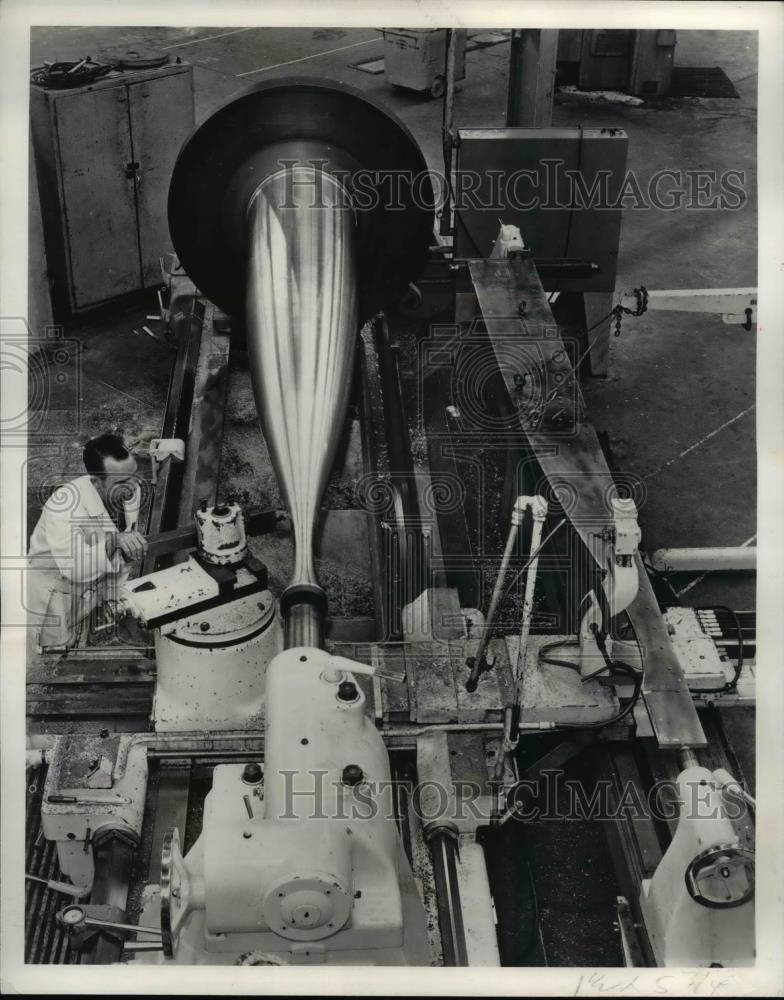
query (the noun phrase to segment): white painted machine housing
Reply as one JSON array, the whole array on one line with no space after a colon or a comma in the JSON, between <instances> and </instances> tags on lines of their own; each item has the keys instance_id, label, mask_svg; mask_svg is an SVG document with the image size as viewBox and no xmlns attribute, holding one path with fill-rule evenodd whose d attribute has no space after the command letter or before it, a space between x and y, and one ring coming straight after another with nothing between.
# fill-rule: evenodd
<instances>
[{"instance_id":1,"label":"white painted machine housing","mask_svg":"<svg viewBox=\"0 0 784 1000\"><path fill-rule=\"evenodd\" d=\"M115 760L101 756L99 737L89 737L82 741L84 754L96 759L95 777L72 783L66 778L67 766L75 755L71 736L56 738L45 783L41 807L42 830L46 839L56 842L60 869L76 885L91 890L94 877L94 867L91 841L104 830L118 830L137 838L141 837L148 774L146 745L142 737L131 735L121 735Z\"/></svg>"},{"instance_id":2,"label":"white painted machine housing","mask_svg":"<svg viewBox=\"0 0 784 1000\"><path fill-rule=\"evenodd\" d=\"M651 879L643 879L640 900L646 928L658 966L709 966L714 963L730 966L750 966L754 964L755 948L753 898L738 906L720 908L701 905L692 898L687 890L684 875L693 859L707 850L721 846L740 847L738 834L727 813L727 807L721 793L722 774L700 766L691 766L683 770L678 777L680 817L676 833ZM735 883L741 876L732 872L728 885L736 889Z\"/></svg>"},{"instance_id":3,"label":"white painted machine housing","mask_svg":"<svg viewBox=\"0 0 784 1000\"><path fill-rule=\"evenodd\" d=\"M256 785L243 782L243 764L215 767L212 789L206 799L202 834L185 859L192 910L181 930L180 959L202 952L239 952L251 948L288 956L317 955L321 961L360 950L371 963L400 965L410 928L424 923L421 903L411 891L412 879L395 822L387 752L380 734L365 713L366 700L353 674L331 666L328 652L303 646L279 653L267 669L264 782ZM353 785L341 781L346 765L357 765L364 779ZM348 702L337 696L342 681L354 683L357 697ZM411 902L420 912L411 919Z\"/></svg>"},{"instance_id":4,"label":"white painted machine housing","mask_svg":"<svg viewBox=\"0 0 784 1000\"><path fill-rule=\"evenodd\" d=\"M164 630L155 630L157 677L153 715L156 732L221 731L261 728L265 701L265 677L267 665L283 645L282 627L275 600L269 591L261 591L238 599L228 604L195 614L187 614Z\"/></svg>"}]
</instances>

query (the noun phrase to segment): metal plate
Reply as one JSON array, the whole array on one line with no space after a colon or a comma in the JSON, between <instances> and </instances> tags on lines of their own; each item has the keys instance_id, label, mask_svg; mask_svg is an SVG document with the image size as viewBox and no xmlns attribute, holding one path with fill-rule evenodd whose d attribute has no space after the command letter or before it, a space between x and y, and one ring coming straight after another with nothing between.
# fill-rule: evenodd
<instances>
[{"instance_id":1,"label":"metal plate","mask_svg":"<svg viewBox=\"0 0 784 1000\"><path fill-rule=\"evenodd\" d=\"M471 260L469 269L487 331L510 399L515 399L514 376L521 365L525 366L527 376L535 386L542 404L538 407L533 399L519 415L515 432L525 435L554 493L565 498L562 503L563 509L599 568L606 569L609 550L604 538L614 525L610 498L616 495L616 486L594 429L585 418L585 405L560 335L532 260L525 258L505 260ZM521 302L525 303L524 315L519 310Z\"/></svg>"},{"instance_id":2,"label":"metal plate","mask_svg":"<svg viewBox=\"0 0 784 1000\"><path fill-rule=\"evenodd\" d=\"M586 277L551 277L543 281L547 290L574 291L614 291L622 208L610 207L618 197L625 173L628 139L622 128L553 128L459 129L455 187L458 209L456 213L455 254L457 258L486 258L491 252L501 217L505 224L519 225L525 245L531 248L536 258L580 258L599 264L599 272ZM592 187L607 177L606 198L599 187L595 199L601 195L602 204L591 200ZM569 178L580 177L581 186Z\"/></svg>"},{"instance_id":3,"label":"metal plate","mask_svg":"<svg viewBox=\"0 0 784 1000\"><path fill-rule=\"evenodd\" d=\"M642 693L658 744L661 749L702 748L707 747L707 741L670 638L667 626L662 616L649 579L639 554L634 558L639 572L640 587L637 597L626 610L643 652L644 675Z\"/></svg>"},{"instance_id":4,"label":"metal plate","mask_svg":"<svg viewBox=\"0 0 784 1000\"><path fill-rule=\"evenodd\" d=\"M250 595L219 607L212 608L193 616L187 616L187 611L168 637L172 639L184 641L188 645L211 647L225 643L235 644L248 639L262 631L270 624L275 613L275 603L269 591Z\"/></svg>"},{"instance_id":5,"label":"metal plate","mask_svg":"<svg viewBox=\"0 0 784 1000\"><path fill-rule=\"evenodd\" d=\"M68 258L75 307L80 308L137 289L140 285L140 273L134 184L125 174L123 167L133 160L127 89L123 83L115 87L63 95L54 104L60 163L63 207L67 236Z\"/></svg>"}]
</instances>

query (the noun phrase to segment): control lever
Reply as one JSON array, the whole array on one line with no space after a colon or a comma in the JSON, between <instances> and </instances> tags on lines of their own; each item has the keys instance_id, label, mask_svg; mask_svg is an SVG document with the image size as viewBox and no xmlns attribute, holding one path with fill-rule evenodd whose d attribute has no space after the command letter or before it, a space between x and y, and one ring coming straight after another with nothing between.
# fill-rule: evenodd
<instances>
[{"instance_id":1,"label":"control lever","mask_svg":"<svg viewBox=\"0 0 784 1000\"><path fill-rule=\"evenodd\" d=\"M386 665L376 667L357 662L345 657L334 655L328 658L327 667L337 671L342 671L369 676L375 676L397 682L403 682L407 676L404 668L399 669Z\"/></svg>"},{"instance_id":2,"label":"control lever","mask_svg":"<svg viewBox=\"0 0 784 1000\"><path fill-rule=\"evenodd\" d=\"M85 888L75 885L56 880L51 880L30 874L26 872L25 877L26 880L42 884L48 889L78 899L87 894L89 890Z\"/></svg>"}]
</instances>

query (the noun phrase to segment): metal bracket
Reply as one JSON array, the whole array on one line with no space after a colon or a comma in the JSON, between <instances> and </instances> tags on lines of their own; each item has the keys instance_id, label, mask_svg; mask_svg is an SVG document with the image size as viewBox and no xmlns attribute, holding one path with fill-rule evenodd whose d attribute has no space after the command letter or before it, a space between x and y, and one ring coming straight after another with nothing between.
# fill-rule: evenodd
<instances>
[{"instance_id":1,"label":"metal bracket","mask_svg":"<svg viewBox=\"0 0 784 1000\"><path fill-rule=\"evenodd\" d=\"M185 444L182 439L174 438L163 439L155 438L150 441L149 448L149 455L151 462L153 485L157 482L158 469L165 460L170 458L174 461L180 462L185 459Z\"/></svg>"},{"instance_id":2,"label":"metal bracket","mask_svg":"<svg viewBox=\"0 0 784 1000\"><path fill-rule=\"evenodd\" d=\"M758 292L756 288L725 288L721 289L698 289L648 290L648 310L696 312L717 314L721 316L722 322L729 325L740 325L749 332L756 321ZM623 306L633 306L635 299L634 292L624 291L617 298L617 303Z\"/></svg>"},{"instance_id":3,"label":"metal bracket","mask_svg":"<svg viewBox=\"0 0 784 1000\"><path fill-rule=\"evenodd\" d=\"M624 896L617 896L616 914L623 947L624 957L627 967L646 967L643 950L640 943L638 930L633 918L629 902Z\"/></svg>"}]
</instances>

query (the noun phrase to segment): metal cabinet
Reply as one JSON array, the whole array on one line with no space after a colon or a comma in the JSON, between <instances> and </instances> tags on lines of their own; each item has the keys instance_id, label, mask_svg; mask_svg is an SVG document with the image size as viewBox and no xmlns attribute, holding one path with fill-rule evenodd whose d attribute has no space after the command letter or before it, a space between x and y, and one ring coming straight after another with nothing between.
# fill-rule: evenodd
<instances>
[{"instance_id":1,"label":"metal cabinet","mask_svg":"<svg viewBox=\"0 0 784 1000\"><path fill-rule=\"evenodd\" d=\"M557 61L563 71L569 63L573 68L572 78L582 90L617 90L644 97L665 96L670 90L677 38L675 30L587 29L561 29L559 35Z\"/></svg>"},{"instance_id":2,"label":"metal cabinet","mask_svg":"<svg viewBox=\"0 0 784 1000\"><path fill-rule=\"evenodd\" d=\"M160 284L159 258L170 249L166 208L169 179L180 147L194 125L192 67L184 63L144 71L113 73L89 86L65 90L47 90L31 86L31 123L54 312L58 319L124 294Z\"/></svg>"}]
</instances>

